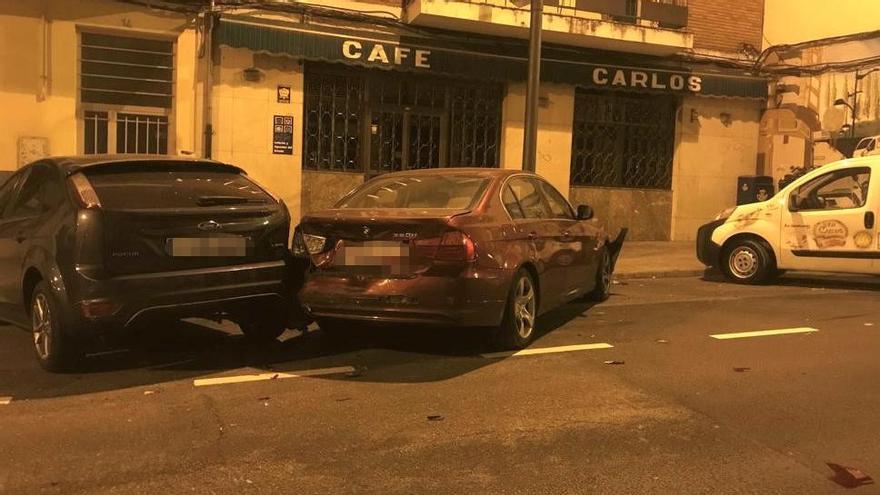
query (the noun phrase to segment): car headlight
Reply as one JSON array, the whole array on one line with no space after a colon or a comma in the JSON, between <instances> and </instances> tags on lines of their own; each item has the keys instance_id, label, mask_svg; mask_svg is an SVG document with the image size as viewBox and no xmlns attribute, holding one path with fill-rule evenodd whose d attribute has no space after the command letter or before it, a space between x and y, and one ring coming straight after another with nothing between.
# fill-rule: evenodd
<instances>
[{"instance_id":1,"label":"car headlight","mask_svg":"<svg viewBox=\"0 0 880 495\"><path fill-rule=\"evenodd\" d=\"M715 216L715 220L723 220L728 218L732 215L736 208L737 207L731 207L726 209L719 213Z\"/></svg>"}]
</instances>

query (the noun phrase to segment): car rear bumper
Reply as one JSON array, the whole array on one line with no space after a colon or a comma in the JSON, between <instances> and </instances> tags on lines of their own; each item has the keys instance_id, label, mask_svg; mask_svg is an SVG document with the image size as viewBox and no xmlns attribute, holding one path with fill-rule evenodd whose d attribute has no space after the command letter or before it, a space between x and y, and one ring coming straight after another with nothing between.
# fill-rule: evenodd
<instances>
[{"instance_id":1,"label":"car rear bumper","mask_svg":"<svg viewBox=\"0 0 880 495\"><path fill-rule=\"evenodd\" d=\"M260 305L264 311L284 311L292 303L288 265L284 260L201 269L123 276L97 280L78 274L74 278L73 283L67 283L68 306L71 310L74 321L87 326L114 328L131 326L136 323L152 319L178 318L213 315L218 313L239 314L262 314L253 310L256 305ZM94 317L85 317L82 308L87 301L107 301L119 307L113 314Z\"/></svg>"},{"instance_id":2,"label":"car rear bumper","mask_svg":"<svg viewBox=\"0 0 880 495\"><path fill-rule=\"evenodd\" d=\"M717 227L725 223L724 219L705 224L699 228L697 232L696 249L697 258L706 266L715 267L719 261L721 247L712 241L712 236Z\"/></svg>"},{"instance_id":3,"label":"car rear bumper","mask_svg":"<svg viewBox=\"0 0 880 495\"><path fill-rule=\"evenodd\" d=\"M494 326L500 324L508 293L512 273L505 270L467 270L458 276L434 276L420 275L410 278L363 278L314 274L308 278L299 294L299 298L309 314L316 319L327 318L392 323L464 326Z\"/></svg>"}]
</instances>

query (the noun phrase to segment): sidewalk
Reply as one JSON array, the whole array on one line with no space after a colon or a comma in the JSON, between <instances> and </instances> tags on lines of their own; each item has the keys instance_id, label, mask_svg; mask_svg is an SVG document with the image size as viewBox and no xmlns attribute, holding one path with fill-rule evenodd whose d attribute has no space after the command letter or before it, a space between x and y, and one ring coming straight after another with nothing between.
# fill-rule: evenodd
<instances>
[{"instance_id":1,"label":"sidewalk","mask_svg":"<svg viewBox=\"0 0 880 495\"><path fill-rule=\"evenodd\" d=\"M615 278L622 279L660 277L677 277L701 275L706 268L696 259L695 241L635 241L633 242L625 242L615 270Z\"/></svg>"}]
</instances>

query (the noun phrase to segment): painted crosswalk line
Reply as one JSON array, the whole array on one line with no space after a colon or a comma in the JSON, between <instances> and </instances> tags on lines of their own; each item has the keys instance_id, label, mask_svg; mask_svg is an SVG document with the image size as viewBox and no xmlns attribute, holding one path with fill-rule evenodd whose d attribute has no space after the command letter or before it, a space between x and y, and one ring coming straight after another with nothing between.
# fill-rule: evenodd
<instances>
[{"instance_id":1,"label":"painted crosswalk line","mask_svg":"<svg viewBox=\"0 0 880 495\"><path fill-rule=\"evenodd\" d=\"M793 334L808 333L818 332L818 329L810 327L799 327L797 328L791 328L755 331L730 333L716 334L710 335L711 338L722 340L746 338L770 336Z\"/></svg>"},{"instance_id":2,"label":"painted crosswalk line","mask_svg":"<svg viewBox=\"0 0 880 495\"><path fill-rule=\"evenodd\" d=\"M210 386L251 382L286 379L349 373L355 372L355 368L351 366L341 366L339 367L327 368L289 372L275 372L208 378L196 379L193 383L195 387Z\"/></svg>"},{"instance_id":3,"label":"painted crosswalk line","mask_svg":"<svg viewBox=\"0 0 880 495\"><path fill-rule=\"evenodd\" d=\"M515 357L531 355L558 353L578 351L613 348L612 344L604 343L593 343L591 344L583 344L552 347L527 349L516 351L507 351L481 354L482 357L492 359L496 358Z\"/></svg>"}]
</instances>

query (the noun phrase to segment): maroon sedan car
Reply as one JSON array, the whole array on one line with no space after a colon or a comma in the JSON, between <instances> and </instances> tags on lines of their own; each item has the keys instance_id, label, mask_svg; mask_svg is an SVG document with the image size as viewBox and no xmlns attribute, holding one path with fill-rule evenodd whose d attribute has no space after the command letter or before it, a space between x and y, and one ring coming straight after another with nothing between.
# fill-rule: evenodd
<instances>
[{"instance_id":1,"label":"maroon sedan car","mask_svg":"<svg viewBox=\"0 0 880 495\"><path fill-rule=\"evenodd\" d=\"M607 299L613 268L625 235L625 230L612 242L585 204L575 212L563 195L541 177L518 170L447 168L391 173L371 180L342 198L335 207L306 216L294 234L294 254L311 258L312 266L299 296L303 305L325 331L338 334L348 332L354 321L496 327L498 342L506 348L523 348L533 339L536 317L576 298Z\"/></svg>"}]
</instances>

